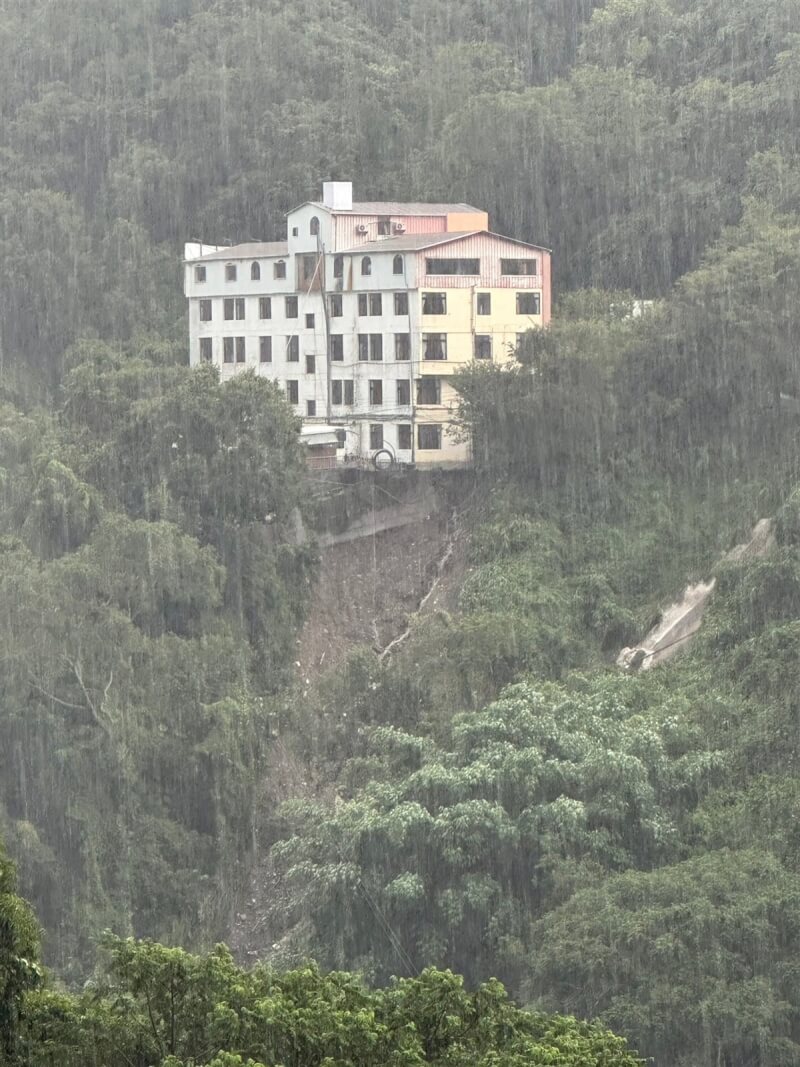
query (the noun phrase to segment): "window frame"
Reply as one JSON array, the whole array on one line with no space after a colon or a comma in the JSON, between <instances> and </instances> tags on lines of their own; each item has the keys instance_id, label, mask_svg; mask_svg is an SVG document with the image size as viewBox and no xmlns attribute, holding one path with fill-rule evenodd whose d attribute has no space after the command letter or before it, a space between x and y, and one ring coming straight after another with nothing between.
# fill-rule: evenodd
<instances>
[{"instance_id":1,"label":"window frame","mask_svg":"<svg viewBox=\"0 0 800 1067\"><path fill-rule=\"evenodd\" d=\"M512 277L525 277L538 276L539 272L538 268L539 262L538 257L528 257L515 259L500 257L500 272L501 276ZM517 270L513 268L521 265L527 265L532 267L532 269Z\"/></svg>"},{"instance_id":2,"label":"window frame","mask_svg":"<svg viewBox=\"0 0 800 1067\"><path fill-rule=\"evenodd\" d=\"M344 334L329 334L329 344L330 358L332 362L344 362Z\"/></svg>"},{"instance_id":3,"label":"window frame","mask_svg":"<svg viewBox=\"0 0 800 1067\"><path fill-rule=\"evenodd\" d=\"M404 265L404 256L398 254L393 257L393 275L398 276L403 276L405 272Z\"/></svg>"},{"instance_id":4,"label":"window frame","mask_svg":"<svg viewBox=\"0 0 800 1067\"><path fill-rule=\"evenodd\" d=\"M448 258L426 257L425 262L425 270L426 276L440 277L445 276L456 276L479 277L481 273L480 258ZM431 269L437 266L453 265L454 269ZM464 269L467 267L476 269Z\"/></svg>"},{"instance_id":5,"label":"window frame","mask_svg":"<svg viewBox=\"0 0 800 1067\"><path fill-rule=\"evenodd\" d=\"M370 256L363 256L361 262L361 277L367 277L372 275L372 260Z\"/></svg>"},{"instance_id":6,"label":"window frame","mask_svg":"<svg viewBox=\"0 0 800 1067\"><path fill-rule=\"evenodd\" d=\"M259 364L271 364L273 356L272 343L272 335L261 335L259 338Z\"/></svg>"},{"instance_id":7,"label":"window frame","mask_svg":"<svg viewBox=\"0 0 800 1067\"><path fill-rule=\"evenodd\" d=\"M408 291L394 292L394 316L405 317L409 315L409 306Z\"/></svg>"},{"instance_id":8,"label":"window frame","mask_svg":"<svg viewBox=\"0 0 800 1067\"><path fill-rule=\"evenodd\" d=\"M285 383L286 387L286 397L288 402L293 405L299 405L299 380L287 379Z\"/></svg>"},{"instance_id":9,"label":"window frame","mask_svg":"<svg viewBox=\"0 0 800 1067\"><path fill-rule=\"evenodd\" d=\"M525 290L516 292L516 315L537 316L541 315L541 295L539 291L533 290ZM532 311L522 309L521 304L526 300L532 300L536 309Z\"/></svg>"},{"instance_id":10,"label":"window frame","mask_svg":"<svg viewBox=\"0 0 800 1067\"><path fill-rule=\"evenodd\" d=\"M370 407L383 407L383 379L368 379L368 402Z\"/></svg>"},{"instance_id":11,"label":"window frame","mask_svg":"<svg viewBox=\"0 0 800 1067\"><path fill-rule=\"evenodd\" d=\"M442 447L442 428L441 424L431 423L418 423L417 447L421 451L440 451ZM423 443L423 431L434 433L436 444L434 445Z\"/></svg>"},{"instance_id":12,"label":"window frame","mask_svg":"<svg viewBox=\"0 0 800 1067\"><path fill-rule=\"evenodd\" d=\"M272 298L269 296L259 296L259 319L263 321L272 319Z\"/></svg>"},{"instance_id":13,"label":"window frame","mask_svg":"<svg viewBox=\"0 0 800 1067\"><path fill-rule=\"evenodd\" d=\"M394 334L394 357L396 362L406 362L410 361L411 355L411 334L407 332Z\"/></svg>"},{"instance_id":14,"label":"window frame","mask_svg":"<svg viewBox=\"0 0 800 1067\"><path fill-rule=\"evenodd\" d=\"M287 335L286 354L286 362L299 363L299 335Z\"/></svg>"},{"instance_id":15,"label":"window frame","mask_svg":"<svg viewBox=\"0 0 800 1067\"><path fill-rule=\"evenodd\" d=\"M396 379L396 402L399 407L411 407L411 384L410 379L406 378Z\"/></svg>"},{"instance_id":16,"label":"window frame","mask_svg":"<svg viewBox=\"0 0 800 1067\"><path fill-rule=\"evenodd\" d=\"M383 423L373 423L369 425L369 432L370 450L376 452L384 449L384 428Z\"/></svg>"},{"instance_id":17,"label":"window frame","mask_svg":"<svg viewBox=\"0 0 800 1067\"><path fill-rule=\"evenodd\" d=\"M478 292L476 295L476 316L490 316L492 312L492 294L489 292Z\"/></svg>"},{"instance_id":18,"label":"window frame","mask_svg":"<svg viewBox=\"0 0 800 1067\"><path fill-rule=\"evenodd\" d=\"M237 365L246 363L246 341L244 336L237 336L234 338L235 342L235 361Z\"/></svg>"},{"instance_id":19,"label":"window frame","mask_svg":"<svg viewBox=\"0 0 800 1067\"><path fill-rule=\"evenodd\" d=\"M225 282L237 282L238 271L237 264L233 263L226 263L225 268Z\"/></svg>"},{"instance_id":20,"label":"window frame","mask_svg":"<svg viewBox=\"0 0 800 1067\"><path fill-rule=\"evenodd\" d=\"M207 280L207 269L205 264L199 264L194 266L194 280L196 284L204 284Z\"/></svg>"},{"instance_id":21,"label":"window frame","mask_svg":"<svg viewBox=\"0 0 800 1067\"><path fill-rule=\"evenodd\" d=\"M442 316L447 315L447 292L435 292L431 291L422 293L422 316ZM428 306L439 299L441 303L442 310L429 310Z\"/></svg>"},{"instance_id":22,"label":"window frame","mask_svg":"<svg viewBox=\"0 0 800 1067\"><path fill-rule=\"evenodd\" d=\"M261 267L259 261L254 261L251 263L250 274L250 281L261 281Z\"/></svg>"},{"instance_id":23,"label":"window frame","mask_svg":"<svg viewBox=\"0 0 800 1067\"><path fill-rule=\"evenodd\" d=\"M198 304L199 322L209 322L213 321L213 302L211 298L200 298ZM205 314L206 310L209 314Z\"/></svg>"},{"instance_id":24,"label":"window frame","mask_svg":"<svg viewBox=\"0 0 800 1067\"><path fill-rule=\"evenodd\" d=\"M199 359L201 363L213 363L213 337L199 337Z\"/></svg>"},{"instance_id":25,"label":"window frame","mask_svg":"<svg viewBox=\"0 0 800 1067\"><path fill-rule=\"evenodd\" d=\"M491 361L493 358L493 338L492 334L474 334L473 357L476 361ZM482 348L489 350L481 353Z\"/></svg>"},{"instance_id":26,"label":"window frame","mask_svg":"<svg viewBox=\"0 0 800 1067\"><path fill-rule=\"evenodd\" d=\"M287 319L299 319L299 304L297 294L289 294L284 297L284 317Z\"/></svg>"},{"instance_id":27,"label":"window frame","mask_svg":"<svg viewBox=\"0 0 800 1067\"><path fill-rule=\"evenodd\" d=\"M418 406L441 406L442 384L441 378L437 376L424 375L417 379L417 393L416 402ZM426 386L433 388L435 399L428 399L423 396L423 392Z\"/></svg>"},{"instance_id":28,"label":"window frame","mask_svg":"<svg viewBox=\"0 0 800 1067\"><path fill-rule=\"evenodd\" d=\"M273 276L274 280L286 280L287 276L287 265L284 259L276 261L273 265Z\"/></svg>"},{"instance_id":29,"label":"window frame","mask_svg":"<svg viewBox=\"0 0 800 1067\"><path fill-rule=\"evenodd\" d=\"M447 333L423 333L422 338L424 348L423 353L423 361L428 362L447 362ZM429 355L431 342L438 341L441 346L442 355Z\"/></svg>"},{"instance_id":30,"label":"window frame","mask_svg":"<svg viewBox=\"0 0 800 1067\"><path fill-rule=\"evenodd\" d=\"M413 426L409 423L401 423L397 425L398 437L398 451L411 451L413 448ZM407 443L404 443L403 437L407 437Z\"/></svg>"},{"instance_id":31,"label":"window frame","mask_svg":"<svg viewBox=\"0 0 800 1067\"><path fill-rule=\"evenodd\" d=\"M342 295L337 293L329 294L329 313L331 318L338 318L343 317L343 302Z\"/></svg>"}]
</instances>

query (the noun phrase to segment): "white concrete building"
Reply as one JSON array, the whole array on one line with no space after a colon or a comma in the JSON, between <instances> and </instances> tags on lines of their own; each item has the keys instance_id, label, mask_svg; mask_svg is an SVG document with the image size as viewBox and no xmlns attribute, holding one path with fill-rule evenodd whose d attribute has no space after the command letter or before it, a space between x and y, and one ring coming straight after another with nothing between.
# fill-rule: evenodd
<instances>
[{"instance_id":1,"label":"white concrete building","mask_svg":"<svg viewBox=\"0 0 800 1067\"><path fill-rule=\"evenodd\" d=\"M323 201L303 204L287 215L287 242L249 243L226 247L190 243L185 246L185 293L189 302L190 364L206 361L219 365L223 379L247 367L278 381L304 421L307 439L331 440L328 427L339 431L338 460L372 458L381 451L383 461L428 466L462 465L470 460L469 444L454 436L452 422L457 397L448 380L451 374L474 358L507 361L519 333L550 320L550 255L546 249L489 233L487 213L463 204L353 203L351 183L325 182Z\"/></svg>"}]
</instances>

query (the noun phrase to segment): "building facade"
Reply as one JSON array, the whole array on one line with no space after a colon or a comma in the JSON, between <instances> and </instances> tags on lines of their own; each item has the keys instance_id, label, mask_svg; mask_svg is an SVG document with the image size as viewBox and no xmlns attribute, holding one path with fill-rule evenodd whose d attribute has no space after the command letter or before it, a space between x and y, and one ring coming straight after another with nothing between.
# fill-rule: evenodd
<instances>
[{"instance_id":1,"label":"building facade","mask_svg":"<svg viewBox=\"0 0 800 1067\"><path fill-rule=\"evenodd\" d=\"M470 442L460 439L453 422L458 397L451 384L453 373L473 360L509 361L520 333L549 322L551 295L549 250L489 232L487 214L466 204L353 203L351 183L325 182L323 200L302 205L288 214L286 243L245 243L226 248L189 242L185 249L185 292L189 302L190 363L211 362L219 367L224 380L248 366L279 383L303 420L305 435L338 442L338 460L369 459L427 467L464 465L470 461Z\"/></svg>"}]
</instances>

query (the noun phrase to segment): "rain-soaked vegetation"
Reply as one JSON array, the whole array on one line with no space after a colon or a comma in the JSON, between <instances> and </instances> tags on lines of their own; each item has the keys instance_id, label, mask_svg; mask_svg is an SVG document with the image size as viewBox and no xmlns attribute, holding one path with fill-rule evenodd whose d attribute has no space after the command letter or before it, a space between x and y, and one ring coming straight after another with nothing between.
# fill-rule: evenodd
<instances>
[{"instance_id":1,"label":"rain-soaked vegetation","mask_svg":"<svg viewBox=\"0 0 800 1067\"><path fill-rule=\"evenodd\" d=\"M634 1065L629 1046L662 1067L788 1067L800 1063L800 836L800 0L15 0L0 4L0 534L0 1065L208 1067ZM189 370L179 254L184 240L278 239L284 214L332 176L351 179L363 199L465 201L489 210L493 229L554 248L554 325L523 337L511 369L479 365L458 375L463 428L474 440L473 485L460 513L463 578L454 610L426 613L391 657L364 648L311 685L296 683L296 640L311 608L319 563L295 420L277 387L246 373L221 386L212 367ZM688 582L716 579L702 628L680 656L637 675L614 666L619 649L639 642ZM221 948L256 883L259 945L244 967ZM724 557L763 516L775 519L767 554Z\"/></svg>"}]
</instances>

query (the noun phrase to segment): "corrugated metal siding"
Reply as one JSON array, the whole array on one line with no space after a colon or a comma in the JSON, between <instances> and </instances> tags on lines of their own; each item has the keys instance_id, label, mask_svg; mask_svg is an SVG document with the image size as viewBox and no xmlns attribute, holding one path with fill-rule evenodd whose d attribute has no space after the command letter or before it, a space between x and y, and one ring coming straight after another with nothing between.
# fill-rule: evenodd
<instances>
[{"instance_id":1,"label":"corrugated metal siding","mask_svg":"<svg viewBox=\"0 0 800 1067\"><path fill-rule=\"evenodd\" d=\"M488 234L479 234L455 241L440 249L424 250L418 254L418 284L421 289L488 287L519 289L543 289L545 280L549 281L549 268L544 262L550 254L532 247L529 251L519 244ZM457 275L426 275L426 258L439 258L480 259L481 276ZM538 275L509 276L500 274L500 258L518 259L523 258L536 258L538 262Z\"/></svg>"},{"instance_id":2,"label":"corrugated metal siding","mask_svg":"<svg viewBox=\"0 0 800 1067\"><path fill-rule=\"evenodd\" d=\"M335 248L346 249L371 240L375 240L377 236L377 221L380 216L352 215L336 215L335 220ZM397 216L391 215L392 222L402 222L406 233L427 234L446 232L446 216ZM365 235L359 234L355 231L359 224L367 224L369 232Z\"/></svg>"}]
</instances>

